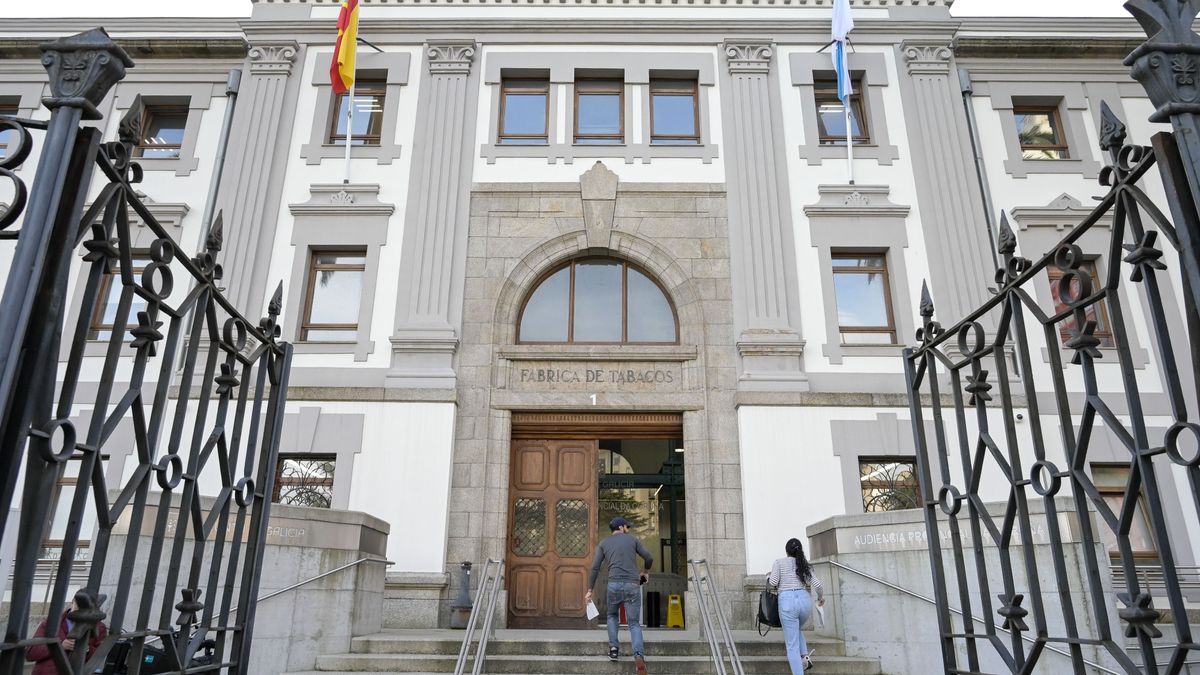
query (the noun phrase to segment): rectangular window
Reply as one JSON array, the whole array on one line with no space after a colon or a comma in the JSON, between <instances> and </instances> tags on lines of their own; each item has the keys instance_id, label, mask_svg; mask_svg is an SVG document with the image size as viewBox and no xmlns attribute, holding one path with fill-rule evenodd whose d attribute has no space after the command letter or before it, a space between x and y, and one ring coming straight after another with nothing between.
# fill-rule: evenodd
<instances>
[{"instance_id":1,"label":"rectangular window","mask_svg":"<svg viewBox=\"0 0 1200 675\"><path fill-rule=\"evenodd\" d=\"M660 80L651 80L650 90L651 143L661 145L700 145L698 97L697 80Z\"/></svg>"},{"instance_id":2,"label":"rectangular window","mask_svg":"<svg viewBox=\"0 0 1200 675\"><path fill-rule=\"evenodd\" d=\"M1028 107L1017 107L1013 109L1023 160L1048 160L1069 159L1069 154L1058 109L1052 106L1032 106Z\"/></svg>"},{"instance_id":3,"label":"rectangular window","mask_svg":"<svg viewBox=\"0 0 1200 675\"><path fill-rule=\"evenodd\" d=\"M523 79L521 80L504 80L502 84L499 120L499 143L511 145L548 145L549 95L549 80Z\"/></svg>"},{"instance_id":4,"label":"rectangular window","mask_svg":"<svg viewBox=\"0 0 1200 675\"><path fill-rule=\"evenodd\" d=\"M847 121L845 108L838 96L837 81L832 79L815 80L814 93L819 136L819 144L824 145L845 145L847 138ZM863 102L861 78L854 78L853 83L854 92L850 97L850 128L853 145L870 145L871 140Z\"/></svg>"},{"instance_id":5,"label":"rectangular window","mask_svg":"<svg viewBox=\"0 0 1200 675\"><path fill-rule=\"evenodd\" d=\"M833 275L842 344L894 344L897 339L891 303L886 257L885 252L834 252L832 256Z\"/></svg>"},{"instance_id":6,"label":"rectangular window","mask_svg":"<svg viewBox=\"0 0 1200 675\"><path fill-rule=\"evenodd\" d=\"M2 130L0 133L0 158L4 158L8 153L8 145L15 142L16 132L12 130ZM6 115L15 116L19 112L16 103L10 103L0 102L0 115Z\"/></svg>"},{"instance_id":7,"label":"rectangular window","mask_svg":"<svg viewBox=\"0 0 1200 675\"><path fill-rule=\"evenodd\" d=\"M1100 340L1100 348L1115 348L1115 341L1112 334L1105 299L1087 306L1085 319L1097 321L1097 325L1094 336ZM1055 313L1059 313L1067 309L1068 304L1061 299L1060 285L1064 272L1055 266L1049 266L1047 270ZM1060 337L1064 344L1072 338L1074 333L1080 329L1073 314L1059 323ZM1095 261L1087 261L1079 269L1080 273L1086 273L1090 276L1093 293L1101 288ZM1071 284L1072 296L1079 297L1079 281L1074 279Z\"/></svg>"},{"instance_id":8,"label":"rectangular window","mask_svg":"<svg viewBox=\"0 0 1200 675\"><path fill-rule=\"evenodd\" d=\"M1130 464L1092 464L1091 469L1093 482L1104 501L1118 518L1125 503L1125 495L1131 471ZM1144 494L1139 490L1129 535L1129 541L1132 552L1136 557L1157 558L1157 551L1146 507ZM1110 530L1102 519L1097 518L1101 539L1112 557L1120 557L1120 551L1116 534Z\"/></svg>"},{"instance_id":9,"label":"rectangular window","mask_svg":"<svg viewBox=\"0 0 1200 675\"><path fill-rule=\"evenodd\" d=\"M98 299L90 324L88 339L95 340L107 340L111 337L124 285L120 281L121 273L120 260L112 262L111 273L101 276ZM137 327L137 312L146 310L146 302L140 295L132 294L130 309L126 322L126 330ZM136 281L150 261L147 252L131 253L132 274ZM129 339L128 333L124 339Z\"/></svg>"},{"instance_id":10,"label":"rectangular window","mask_svg":"<svg viewBox=\"0 0 1200 675\"><path fill-rule=\"evenodd\" d=\"M313 251L310 258L304 314L299 340L310 342L350 342L356 339L365 264L365 250L353 251Z\"/></svg>"},{"instance_id":11,"label":"rectangular window","mask_svg":"<svg viewBox=\"0 0 1200 675\"><path fill-rule=\"evenodd\" d=\"M624 83L618 80L590 80L575 82L575 124L574 143L579 144L619 144L623 143L624 103Z\"/></svg>"},{"instance_id":12,"label":"rectangular window","mask_svg":"<svg viewBox=\"0 0 1200 675\"><path fill-rule=\"evenodd\" d=\"M180 156L188 114L187 106L163 105L146 105L143 115L141 135L134 154L138 157L153 158L176 158Z\"/></svg>"},{"instance_id":13,"label":"rectangular window","mask_svg":"<svg viewBox=\"0 0 1200 675\"><path fill-rule=\"evenodd\" d=\"M386 95L386 81L378 77L369 77L356 74L351 142L354 146L379 146L381 142L384 102ZM336 96L333 102L335 113L331 120L328 145L345 145L350 101L349 93L343 93Z\"/></svg>"},{"instance_id":14,"label":"rectangular window","mask_svg":"<svg viewBox=\"0 0 1200 675\"><path fill-rule=\"evenodd\" d=\"M878 512L917 508L922 504L914 457L902 457L891 457L859 458L860 480L864 513Z\"/></svg>"},{"instance_id":15,"label":"rectangular window","mask_svg":"<svg viewBox=\"0 0 1200 675\"><path fill-rule=\"evenodd\" d=\"M43 540L43 550L41 558L55 560L60 558L70 518L72 504L77 491L82 455L77 454L62 464L52 499L50 527ZM90 560L90 538L97 524L97 515L93 499L89 496L86 500L82 515L77 544L78 549L76 553L78 560ZM107 467L108 455L101 455L101 471Z\"/></svg>"},{"instance_id":16,"label":"rectangular window","mask_svg":"<svg viewBox=\"0 0 1200 675\"><path fill-rule=\"evenodd\" d=\"M280 454L276 469L275 489L272 501L279 504L326 508L330 508L332 504L336 457L332 455L316 455L308 454L290 455Z\"/></svg>"}]
</instances>

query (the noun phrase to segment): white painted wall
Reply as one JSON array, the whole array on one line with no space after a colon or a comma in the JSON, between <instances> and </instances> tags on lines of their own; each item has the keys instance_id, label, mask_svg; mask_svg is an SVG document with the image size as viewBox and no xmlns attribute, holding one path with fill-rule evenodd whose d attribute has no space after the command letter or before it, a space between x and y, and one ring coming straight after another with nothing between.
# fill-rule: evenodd
<instances>
[{"instance_id":1,"label":"white painted wall","mask_svg":"<svg viewBox=\"0 0 1200 675\"><path fill-rule=\"evenodd\" d=\"M388 542L388 558L396 563L391 571L444 573L455 415L455 404L448 403L326 403L322 409L333 411L340 409L364 413L363 451L356 459L350 498L350 509L365 512L387 521L392 527Z\"/></svg>"},{"instance_id":2,"label":"white painted wall","mask_svg":"<svg viewBox=\"0 0 1200 675\"><path fill-rule=\"evenodd\" d=\"M836 306L827 308L817 249L814 244L804 207L820 201L818 185L844 185L849 181L845 159L828 159L813 167L799 155L798 148L805 142L804 119L814 113L804 108L798 87L793 85L790 57L795 53L812 54L824 46L824 42L800 44L781 42L777 58L779 92L784 122L784 139L797 261L802 335L808 346L804 356L806 371L817 373L894 373L900 378L904 367L899 358L866 357L847 355L840 365L832 364L821 348L827 341L828 322L837 320ZM883 53L888 70L888 85L882 92L884 110L869 110L871 120L886 120L889 142L897 147L899 158L889 166L872 159L857 158L854 162L856 185L890 185L890 202L912 208L906 222L908 245L903 251L894 251L893 255L903 256L908 274L906 279L893 278L893 310L897 318L905 313L915 316L916 308L898 305L895 292L903 282L908 284L908 296L913 303L919 300L922 281L928 277L928 266L909 143L893 49L885 46L864 45L856 47L856 53ZM900 343L911 343L912 335L898 334Z\"/></svg>"},{"instance_id":3,"label":"white painted wall","mask_svg":"<svg viewBox=\"0 0 1200 675\"><path fill-rule=\"evenodd\" d=\"M295 367L386 367L390 365L391 350L388 338L393 334L400 272L400 257L409 184L423 54L420 48L413 46L381 45L387 52L407 52L410 57L409 83L400 87L395 140L402 148L402 154L389 165L379 165L374 158L351 159L351 181L357 183L376 183L380 185L379 202L396 206L390 221L386 244L381 248L370 335L376 347L365 363L355 363L353 354L297 354L294 359ZM301 156L301 146L309 142L317 106L318 87L312 84L314 71L328 68L333 46L316 45L307 51L304 63L297 67L301 85L294 125L288 138L289 156L279 208L278 227L271 255L269 281L263 303L274 292L276 280L283 280L286 294L289 290L296 247L291 244L295 219L289 211L289 205L309 202L310 196L309 185L341 183L345 174L345 161L341 157L323 159L319 165L309 165ZM289 317L284 317L284 326L292 325Z\"/></svg>"}]
</instances>

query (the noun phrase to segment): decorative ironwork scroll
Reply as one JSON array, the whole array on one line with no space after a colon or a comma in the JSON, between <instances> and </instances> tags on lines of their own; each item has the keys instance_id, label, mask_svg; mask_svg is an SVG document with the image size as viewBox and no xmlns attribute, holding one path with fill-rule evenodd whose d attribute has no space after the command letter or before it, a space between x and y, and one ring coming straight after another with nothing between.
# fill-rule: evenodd
<instances>
[{"instance_id":1,"label":"decorative ironwork scroll","mask_svg":"<svg viewBox=\"0 0 1200 675\"><path fill-rule=\"evenodd\" d=\"M61 674L97 673L111 654L119 654L131 674L139 673L150 649L174 671L246 673L292 350L280 337L281 286L261 320L250 321L220 293L222 229L219 214L200 252L190 257L134 192L143 175L133 156L141 131L142 104L135 102L119 126L118 141L101 143L100 132L79 122L100 119L96 106L134 62L99 29L41 46L51 85L49 122L0 117L0 129L10 132L7 155L0 162L0 179L15 185L16 199L0 211L0 238L17 240L0 309L0 536L16 536L9 614L0 653L0 674L21 674L27 648L45 646ZM56 487L70 463L78 466L65 532L55 536L59 552L52 583L38 574L55 510ZM67 652L56 633L63 616L71 621L70 637L84 646L103 621L109 634L92 655L82 647ZM74 594L71 574L85 539L91 552L85 592ZM36 136L42 145L35 181L28 192L17 170L28 158ZM87 339L98 315L114 327L103 341ZM48 635L31 637L29 627L45 617ZM87 205L94 173L103 186ZM107 458L125 457L123 467L105 467ZM135 256L149 259L139 273L133 263Z\"/></svg>"},{"instance_id":2,"label":"decorative ironwork scroll","mask_svg":"<svg viewBox=\"0 0 1200 675\"><path fill-rule=\"evenodd\" d=\"M1200 511L1200 427L1197 423L1197 309L1185 281L1185 302L1176 299L1173 280L1196 273L1180 241L1200 237L1196 208L1173 134L1156 134L1151 148L1126 143L1126 127L1105 104L1100 141L1110 160L1099 181L1107 190L1093 211L1041 257L1019 255L1017 237L1005 218L997 238L1002 268L996 271L994 297L950 327L937 322L932 294L923 288L917 346L905 351L906 372L946 673L1010 672L1098 672L1091 659L1106 661L1109 672L1178 674L1198 655L1183 592L1195 576L1177 558L1191 543L1177 540L1169 521L1194 518ZM1098 490L1090 470L1102 434L1127 453L1128 479L1117 499ZM1131 533L1148 526L1157 554L1156 584L1147 585ZM1147 194L1144 178L1158 167L1174 217L1170 219ZM1133 355L1137 332L1149 337L1153 369L1140 371ZM1165 402L1167 421L1151 420L1146 412L1151 397ZM1191 498L1172 499L1162 482L1187 482ZM995 494L997 480L1005 494L1000 512L986 508L984 494ZM1116 545L1112 561L1100 545L1105 528ZM1102 315L1108 321L1108 347L1097 334ZM1048 545L1053 554L1039 559L1034 542ZM964 618L952 620L950 605L960 606ZM1143 314L1145 330L1135 328L1135 315ZM1096 283L1087 265L1099 267ZM1053 284L1049 295L1037 285Z\"/></svg>"}]
</instances>

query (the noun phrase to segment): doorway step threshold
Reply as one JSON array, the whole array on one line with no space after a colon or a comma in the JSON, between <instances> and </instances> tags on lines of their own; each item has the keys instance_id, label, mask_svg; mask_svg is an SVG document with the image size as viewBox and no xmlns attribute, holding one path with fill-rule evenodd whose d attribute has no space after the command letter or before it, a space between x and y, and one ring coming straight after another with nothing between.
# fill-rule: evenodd
<instances>
[{"instance_id":1,"label":"doorway step threshold","mask_svg":"<svg viewBox=\"0 0 1200 675\"><path fill-rule=\"evenodd\" d=\"M634 671L628 632L621 630L621 657L617 664L608 661L606 632L598 629L572 630L532 630L498 629L489 641L485 672L491 675L607 675ZM353 639L350 653L318 656L314 671L297 672L291 675L344 675L364 672L427 675L453 672L464 632L460 630L403 630L395 629ZM646 659L650 672L660 675L707 675L714 672L708 644L696 631L653 631L645 632ZM754 631L732 631L747 675L790 675L781 631L775 630L762 638ZM833 639L806 635L810 646L814 650L816 667L808 675L876 675L882 672L877 659L844 656L843 644Z\"/></svg>"}]
</instances>

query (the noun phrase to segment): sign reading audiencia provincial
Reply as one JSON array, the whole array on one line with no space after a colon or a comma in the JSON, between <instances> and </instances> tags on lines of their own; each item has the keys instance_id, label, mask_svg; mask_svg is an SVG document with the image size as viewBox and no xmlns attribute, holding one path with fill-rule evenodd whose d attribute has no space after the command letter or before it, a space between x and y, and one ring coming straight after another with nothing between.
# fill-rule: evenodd
<instances>
[{"instance_id":1,"label":"sign reading audiencia provincial","mask_svg":"<svg viewBox=\"0 0 1200 675\"><path fill-rule=\"evenodd\" d=\"M511 363L508 384L508 388L519 391L554 391L577 392L618 391L679 391L683 389L681 364L677 363L649 362L593 362L581 363L550 361L521 361Z\"/></svg>"}]
</instances>

